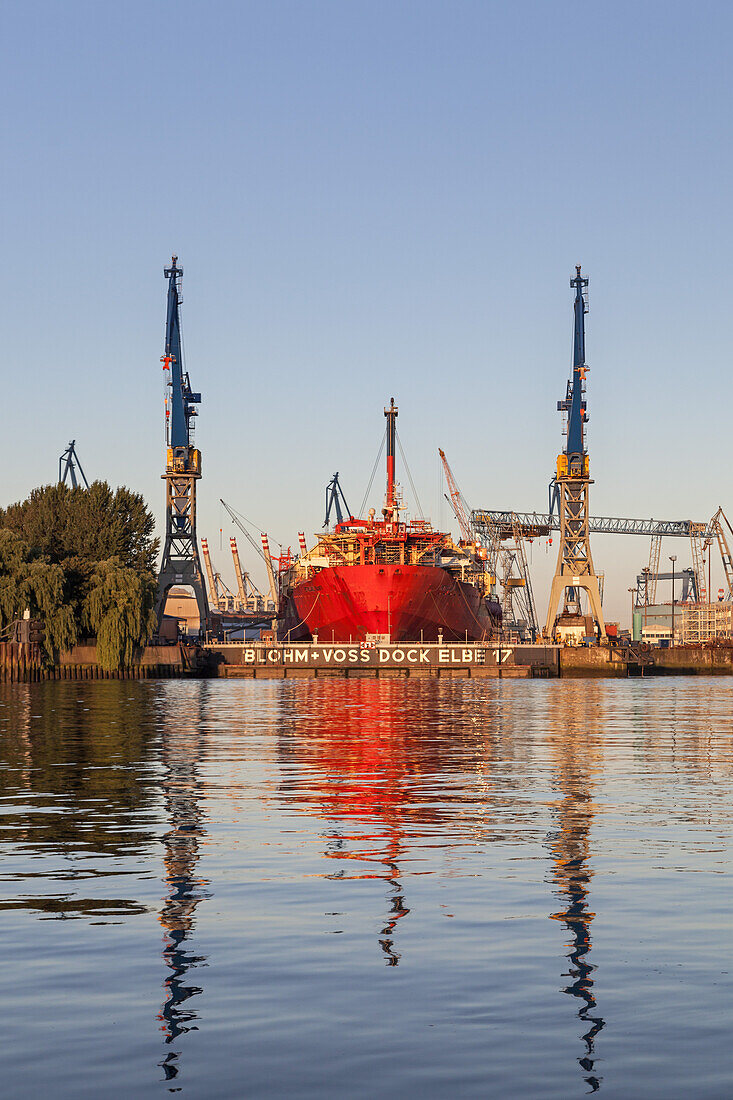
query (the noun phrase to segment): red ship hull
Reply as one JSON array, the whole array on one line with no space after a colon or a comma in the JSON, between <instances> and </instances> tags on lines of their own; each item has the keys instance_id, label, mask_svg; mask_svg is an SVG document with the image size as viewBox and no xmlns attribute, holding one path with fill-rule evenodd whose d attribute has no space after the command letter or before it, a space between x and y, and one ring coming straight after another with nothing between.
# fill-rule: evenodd
<instances>
[{"instance_id":1,"label":"red ship hull","mask_svg":"<svg viewBox=\"0 0 733 1100\"><path fill-rule=\"evenodd\" d=\"M293 641L309 640L316 634L323 641L364 641L368 634L387 635L393 642L438 641L486 640L499 629L501 614L498 603L487 601L474 585L462 582L442 568L416 565L385 564L326 568L295 585L282 599L278 637Z\"/></svg>"}]
</instances>

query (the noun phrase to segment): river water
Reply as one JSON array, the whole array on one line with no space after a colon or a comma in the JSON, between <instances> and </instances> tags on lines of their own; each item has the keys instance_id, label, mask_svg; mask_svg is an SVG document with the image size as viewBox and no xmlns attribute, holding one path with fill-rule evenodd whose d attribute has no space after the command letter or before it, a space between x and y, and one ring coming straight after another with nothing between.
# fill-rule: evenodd
<instances>
[{"instance_id":1,"label":"river water","mask_svg":"<svg viewBox=\"0 0 733 1100\"><path fill-rule=\"evenodd\" d=\"M573 1098L593 1093L625 1099L733 1097L732 853L733 847L733 680L676 679L617 681L392 680L64 682L0 687L1 1094L60 1098L155 1097L178 1091L190 1097L422 1097Z\"/></svg>"}]
</instances>

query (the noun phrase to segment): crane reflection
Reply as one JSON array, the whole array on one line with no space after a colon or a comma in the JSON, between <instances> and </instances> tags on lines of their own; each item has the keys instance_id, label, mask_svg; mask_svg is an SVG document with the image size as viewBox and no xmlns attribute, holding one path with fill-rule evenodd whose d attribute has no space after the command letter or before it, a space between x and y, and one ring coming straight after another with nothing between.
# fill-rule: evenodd
<instances>
[{"instance_id":1,"label":"crane reflection","mask_svg":"<svg viewBox=\"0 0 733 1100\"><path fill-rule=\"evenodd\" d=\"M163 700L161 756L164 772L161 786L169 828L163 836L166 893L159 916L164 932L163 960L168 971L164 983L165 999L159 1015L165 1045L171 1048L160 1063L167 1081L178 1078L181 1051L179 1041L186 1033L197 1029L198 1012L189 1002L202 992L202 987L191 980L190 972L206 963L206 958L191 947L197 908L202 900L210 896L206 889L208 882L199 874L197 869L206 833L203 789L198 771L204 752L201 709L205 701L204 685L194 682L191 700Z\"/></svg>"},{"instance_id":2,"label":"crane reflection","mask_svg":"<svg viewBox=\"0 0 733 1100\"><path fill-rule=\"evenodd\" d=\"M580 691L571 699L566 698L571 686L565 685L562 713L548 714L554 731L549 735L557 785L562 796L555 806L556 828L546 839L553 863L552 878L561 908L550 917L564 924L569 934L566 946L569 964L568 979L564 992L580 1001L577 1016L585 1028L581 1037L584 1049L578 1060L591 1093L599 1091L602 1079L596 1069L595 1039L606 1023L598 1013L594 987L595 966L590 962L591 942L590 927L595 915L589 907L589 895L593 872L590 860L590 834L595 808L592 796L593 779L599 768L599 752L592 729L598 724L597 711L591 716L584 713L584 696Z\"/></svg>"}]
</instances>

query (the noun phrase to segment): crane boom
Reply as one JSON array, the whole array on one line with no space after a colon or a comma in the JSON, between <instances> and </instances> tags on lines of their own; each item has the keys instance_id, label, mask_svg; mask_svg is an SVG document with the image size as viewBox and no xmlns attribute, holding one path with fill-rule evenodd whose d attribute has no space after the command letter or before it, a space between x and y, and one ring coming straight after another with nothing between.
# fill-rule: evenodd
<instances>
[{"instance_id":1,"label":"crane boom","mask_svg":"<svg viewBox=\"0 0 733 1100\"><path fill-rule=\"evenodd\" d=\"M208 580L209 598L213 607L218 607L219 600L219 596L208 545L208 540L202 537L201 542L202 551Z\"/></svg>"},{"instance_id":2,"label":"crane boom","mask_svg":"<svg viewBox=\"0 0 733 1100\"><path fill-rule=\"evenodd\" d=\"M269 542L267 534L263 532L261 535L263 554L265 561L270 588L270 597L275 607L278 608L278 601L277 586L271 553L270 554Z\"/></svg>"},{"instance_id":3,"label":"crane boom","mask_svg":"<svg viewBox=\"0 0 733 1100\"><path fill-rule=\"evenodd\" d=\"M192 420L197 414L193 406L200 403L202 394L192 392L188 374L183 368L183 362L179 307L182 300L181 285L183 270L178 266L177 257L173 255L170 267L165 269L165 276L169 281L166 322L165 353L161 360L165 370L170 370L170 422L168 428L168 442L176 470L187 470L192 459L193 427Z\"/></svg>"},{"instance_id":4,"label":"crane boom","mask_svg":"<svg viewBox=\"0 0 733 1100\"><path fill-rule=\"evenodd\" d=\"M254 550L266 564L265 556L261 548L256 542L244 525L241 519L235 511L225 502L220 497L220 502L226 510L232 520L243 533Z\"/></svg>"},{"instance_id":5,"label":"crane boom","mask_svg":"<svg viewBox=\"0 0 733 1100\"><path fill-rule=\"evenodd\" d=\"M449 501L459 524L463 540L470 543L473 538L469 511L458 487L445 454L443 450L439 448L439 454L442 462L450 496Z\"/></svg>"},{"instance_id":6,"label":"crane boom","mask_svg":"<svg viewBox=\"0 0 733 1100\"><path fill-rule=\"evenodd\" d=\"M238 590L239 598L243 605L247 602L247 586L245 577L242 571L242 569L236 539L233 535L230 538L230 546L234 567Z\"/></svg>"}]
</instances>

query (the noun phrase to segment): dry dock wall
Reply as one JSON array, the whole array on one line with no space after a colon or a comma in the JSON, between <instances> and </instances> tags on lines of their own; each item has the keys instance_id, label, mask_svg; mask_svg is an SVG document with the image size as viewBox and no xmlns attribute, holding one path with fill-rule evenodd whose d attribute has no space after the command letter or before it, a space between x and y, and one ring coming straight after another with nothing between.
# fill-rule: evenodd
<instances>
[{"instance_id":1,"label":"dry dock wall","mask_svg":"<svg viewBox=\"0 0 733 1100\"><path fill-rule=\"evenodd\" d=\"M416 644L394 645L336 644L326 645L277 643L268 645L238 644L205 646L210 662L212 674L227 678L273 678L362 677L386 678L407 677L463 677L524 678L558 676L558 648L553 646L467 645Z\"/></svg>"}]
</instances>

